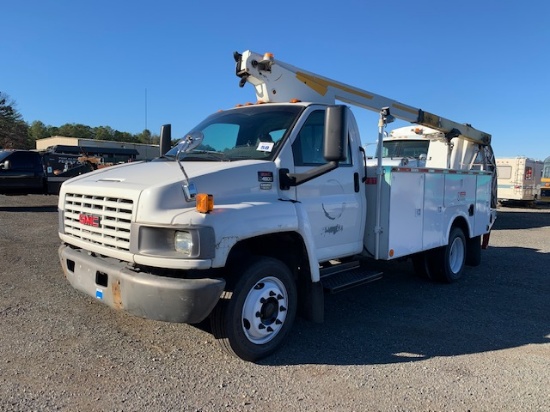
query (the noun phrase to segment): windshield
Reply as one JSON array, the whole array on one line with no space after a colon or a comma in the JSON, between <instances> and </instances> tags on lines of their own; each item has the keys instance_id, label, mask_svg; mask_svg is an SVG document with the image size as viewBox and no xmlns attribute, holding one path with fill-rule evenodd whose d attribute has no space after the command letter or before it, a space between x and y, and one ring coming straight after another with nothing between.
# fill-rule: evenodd
<instances>
[{"instance_id":1,"label":"windshield","mask_svg":"<svg viewBox=\"0 0 550 412\"><path fill-rule=\"evenodd\" d=\"M400 158L405 157L418 159L422 154L424 157L428 154L429 140L396 140L392 141L383 141L383 157L396 158Z\"/></svg>"},{"instance_id":2,"label":"windshield","mask_svg":"<svg viewBox=\"0 0 550 412\"><path fill-rule=\"evenodd\" d=\"M251 106L219 112L209 117L188 133L188 135L196 135L201 132L204 137L201 144L192 150L180 154L180 158L184 161L228 161L248 159L273 160L279 146L286 134L304 108L298 105L273 105L267 104L259 106ZM178 153L178 148L174 147L164 156L175 158Z\"/></svg>"},{"instance_id":3,"label":"windshield","mask_svg":"<svg viewBox=\"0 0 550 412\"><path fill-rule=\"evenodd\" d=\"M9 155L13 153L12 151L8 151L0 150L0 162L3 162Z\"/></svg>"}]
</instances>

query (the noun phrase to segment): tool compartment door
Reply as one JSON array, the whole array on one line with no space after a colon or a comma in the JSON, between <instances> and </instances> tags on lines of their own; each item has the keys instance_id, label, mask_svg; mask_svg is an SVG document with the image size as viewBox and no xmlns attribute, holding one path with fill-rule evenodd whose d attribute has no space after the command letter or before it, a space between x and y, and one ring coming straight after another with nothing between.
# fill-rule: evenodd
<instances>
[{"instance_id":1,"label":"tool compartment door","mask_svg":"<svg viewBox=\"0 0 550 412\"><path fill-rule=\"evenodd\" d=\"M476 202L474 220L473 231L472 236L476 236L487 233L492 224L492 215L490 206L491 204L491 190L492 178L491 174L488 173L484 174L478 174L476 177Z\"/></svg>"},{"instance_id":2,"label":"tool compartment door","mask_svg":"<svg viewBox=\"0 0 550 412\"><path fill-rule=\"evenodd\" d=\"M424 184L425 178L423 173L407 172L398 172L392 171L391 178L391 183L389 227L388 257L381 256L382 259L389 259L409 255L422 250L423 246L424 192ZM381 246L381 252L384 252L384 246Z\"/></svg>"},{"instance_id":3,"label":"tool compartment door","mask_svg":"<svg viewBox=\"0 0 550 412\"><path fill-rule=\"evenodd\" d=\"M446 244L446 232L443 226L444 207L443 206L443 197L445 185L444 173L425 173L424 206L423 239L423 250L431 249Z\"/></svg>"}]
</instances>

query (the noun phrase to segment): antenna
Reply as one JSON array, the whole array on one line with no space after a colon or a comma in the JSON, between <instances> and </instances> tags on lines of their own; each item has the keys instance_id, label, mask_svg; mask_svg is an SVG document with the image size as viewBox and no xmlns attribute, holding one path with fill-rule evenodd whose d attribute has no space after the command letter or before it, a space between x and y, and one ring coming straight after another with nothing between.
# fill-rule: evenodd
<instances>
[{"instance_id":1,"label":"antenna","mask_svg":"<svg viewBox=\"0 0 550 412\"><path fill-rule=\"evenodd\" d=\"M145 88L145 129L143 130L147 130L147 88Z\"/></svg>"}]
</instances>

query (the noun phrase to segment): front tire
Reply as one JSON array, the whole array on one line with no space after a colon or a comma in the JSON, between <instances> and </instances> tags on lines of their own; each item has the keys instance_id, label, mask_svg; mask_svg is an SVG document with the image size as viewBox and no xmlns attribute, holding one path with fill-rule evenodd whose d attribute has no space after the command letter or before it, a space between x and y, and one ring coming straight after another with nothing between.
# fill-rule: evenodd
<instances>
[{"instance_id":1,"label":"front tire","mask_svg":"<svg viewBox=\"0 0 550 412\"><path fill-rule=\"evenodd\" d=\"M241 266L242 270L231 275L240 277L232 287L223 293L221 298L211 315L211 321L212 331L222 348L227 352L247 361L255 361L274 353L282 344L289 332L296 316L297 300L296 284L288 267L277 259L266 257L250 260L246 265Z\"/></svg>"}]
</instances>

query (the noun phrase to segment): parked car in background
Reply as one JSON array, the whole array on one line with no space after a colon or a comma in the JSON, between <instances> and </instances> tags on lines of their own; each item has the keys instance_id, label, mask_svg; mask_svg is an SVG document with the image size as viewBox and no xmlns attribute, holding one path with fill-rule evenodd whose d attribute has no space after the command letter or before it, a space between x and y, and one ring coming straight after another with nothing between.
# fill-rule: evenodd
<instances>
[{"instance_id":1,"label":"parked car in background","mask_svg":"<svg viewBox=\"0 0 550 412\"><path fill-rule=\"evenodd\" d=\"M94 170L88 162L83 163L78 160L78 156L62 155L46 152L41 152L26 150L0 150L0 194L6 195L49 194L57 195L62 183L72 177Z\"/></svg>"}]
</instances>

